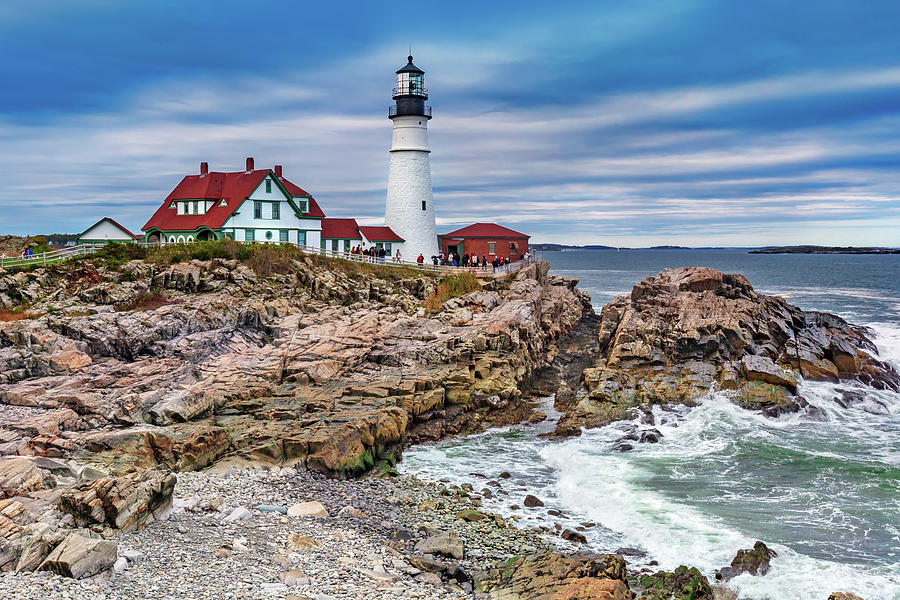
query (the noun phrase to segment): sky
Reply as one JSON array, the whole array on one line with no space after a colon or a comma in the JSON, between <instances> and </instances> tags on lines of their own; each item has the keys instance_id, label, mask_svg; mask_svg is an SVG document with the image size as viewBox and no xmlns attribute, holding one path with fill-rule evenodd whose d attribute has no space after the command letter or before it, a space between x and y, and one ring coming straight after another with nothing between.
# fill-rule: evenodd
<instances>
[{"instance_id":1,"label":"sky","mask_svg":"<svg viewBox=\"0 0 900 600\"><path fill-rule=\"evenodd\" d=\"M383 221L391 127L387 116L395 70L404 65L410 44L416 65L425 70L434 116L429 131L438 232L477 222L496 222L531 235L533 242L617 245L750 246L796 244L900 246L900 1L700 1L486 2L350 3L191 1L136 2L31 0L0 5L0 234L79 232L106 215L137 232L180 179L208 160L211 170L242 171L245 157L254 156L257 167L283 164L285 176L314 195L329 217L354 217L366 225Z\"/></svg>"}]
</instances>

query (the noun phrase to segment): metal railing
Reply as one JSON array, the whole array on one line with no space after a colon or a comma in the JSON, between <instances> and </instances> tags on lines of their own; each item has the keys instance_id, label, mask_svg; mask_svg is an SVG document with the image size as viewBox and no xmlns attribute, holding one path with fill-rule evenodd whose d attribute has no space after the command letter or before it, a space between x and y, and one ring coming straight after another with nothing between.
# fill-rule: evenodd
<instances>
[{"instance_id":1,"label":"metal railing","mask_svg":"<svg viewBox=\"0 0 900 600\"><path fill-rule=\"evenodd\" d=\"M490 265L483 267L470 267L446 265L435 265L430 261L426 261L421 265L414 261L398 260L392 256L374 257L342 251L337 251L306 245L290 243L308 254L315 254L360 263L412 269L441 273L459 273L468 272L484 278L509 274L536 260L535 254L531 253L527 258L494 268ZM10 257L0 254L0 269L34 266L43 266L91 254L107 245L102 243L87 243L28 256ZM157 242L132 242L144 247L156 247L169 244L161 244ZM262 243L262 242L244 242L239 243Z\"/></svg>"},{"instance_id":2,"label":"metal railing","mask_svg":"<svg viewBox=\"0 0 900 600\"><path fill-rule=\"evenodd\" d=\"M430 105L426 105L423 110L423 115L427 117L432 117L432 108ZM389 117L394 117L398 114L396 105L389 106ZM410 114L409 116L420 116L418 115Z\"/></svg>"}]
</instances>

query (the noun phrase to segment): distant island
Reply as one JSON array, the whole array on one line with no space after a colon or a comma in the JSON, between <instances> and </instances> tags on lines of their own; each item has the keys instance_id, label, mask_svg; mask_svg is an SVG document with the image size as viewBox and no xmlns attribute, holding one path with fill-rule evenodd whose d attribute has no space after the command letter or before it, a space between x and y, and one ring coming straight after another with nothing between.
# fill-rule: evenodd
<instances>
[{"instance_id":1,"label":"distant island","mask_svg":"<svg viewBox=\"0 0 900 600\"><path fill-rule=\"evenodd\" d=\"M568 245L549 243L533 243L529 245L531 249L539 251L583 250L617 250L618 248L610 246L600 245L586 245L582 246L574 245Z\"/></svg>"},{"instance_id":2,"label":"distant island","mask_svg":"<svg viewBox=\"0 0 900 600\"><path fill-rule=\"evenodd\" d=\"M679 250L695 249L690 247L668 245L660 246L654 246L647 248L618 247L603 245L568 245L549 243L533 243L529 245L531 249L539 251L585 250Z\"/></svg>"},{"instance_id":3,"label":"distant island","mask_svg":"<svg viewBox=\"0 0 900 600\"><path fill-rule=\"evenodd\" d=\"M900 254L900 249L892 248L852 247L837 247L806 245L798 246L770 247L751 250L750 254Z\"/></svg>"}]
</instances>

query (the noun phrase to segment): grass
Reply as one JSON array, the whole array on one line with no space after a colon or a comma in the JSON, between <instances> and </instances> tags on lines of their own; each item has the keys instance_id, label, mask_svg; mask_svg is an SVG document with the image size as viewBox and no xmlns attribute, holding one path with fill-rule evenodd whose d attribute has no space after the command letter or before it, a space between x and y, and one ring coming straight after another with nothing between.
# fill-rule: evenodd
<instances>
[{"instance_id":1,"label":"grass","mask_svg":"<svg viewBox=\"0 0 900 600\"><path fill-rule=\"evenodd\" d=\"M33 318L37 316L25 310L20 310L0 308L0 322L8 322Z\"/></svg>"},{"instance_id":2,"label":"grass","mask_svg":"<svg viewBox=\"0 0 900 600\"><path fill-rule=\"evenodd\" d=\"M175 303L158 290L144 290L129 302L119 304L115 306L115 310L120 312L127 311L146 311L155 309L168 304Z\"/></svg>"},{"instance_id":3,"label":"grass","mask_svg":"<svg viewBox=\"0 0 900 600\"><path fill-rule=\"evenodd\" d=\"M306 258L311 265L339 271L351 277L370 275L383 279L395 281L421 276L435 276L433 273L413 267L399 266L387 266L374 263L352 261L333 257L311 254Z\"/></svg>"},{"instance_id":4,"label":"grass","mask_svg":"<svg viewBox=\"0 0 900 600\"><path fill-rule=\"evenodd\" d=\"M443 303L451 298L458 297L477 290L481 290L481 285L477 278L471 273L465 272L447 275L439 282L437 288L425 299L425 310L429 313L436 313L441 311L443 307Z\"/></svg>"}]
</instances>

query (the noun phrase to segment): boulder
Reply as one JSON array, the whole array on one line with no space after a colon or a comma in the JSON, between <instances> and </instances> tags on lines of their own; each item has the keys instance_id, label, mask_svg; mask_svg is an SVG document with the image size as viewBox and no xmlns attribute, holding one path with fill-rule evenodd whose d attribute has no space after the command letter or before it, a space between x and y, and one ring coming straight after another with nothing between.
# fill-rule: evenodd
<instances>
[{"instance_id":1,"label":"boulder","mask_svg":"<svg viewBox=\"0 0 900 600\"><path fill-rule=\"evenodd\" d=\"M293 550L307 550L319 547L321 544L312 538L302 534L293 532L289 534L287 541L287 547Z\"/></svg>"},{"instance_id":2,"label":"boulder","mask_svg":"<svg viewBox=\"0 0 900 600\"><path fill-rule=\"evenodd\" d=\"M740 364L740 373L747 381L761 381L776 386L781 386L785 388L792 394L797 394L797 380L794 375L777 365L768 357L752 355L742 357Z\"/></svg>"},{"instance_id":3,"label":"boulder","mask_svg":"<svg viewBox=\"0 0 900 600\"><path fill-rule=\"evenodd\" d=\"M108 477L77 485L64 492L58 500L58 509L73 516L77 525L83 527L95 525L105 526L117 531L128 531L142 527L166 514L172 505L172 496L176 481L176 476L164 468L158 467L141 471L118 477Z\"/></svg>"},{"instance_id":4,"label":"boulder","mask_svg":"<svg viewBox=\"0 0 900 600\"><path fill-rule=\"evenodd\" d=\"M528 508L540 507L544 506L544 502L539 499L533 495L529 494L525 496L523 501L523 505Z\"/></svg>"},{"instance_id":5,"label":"boulder","mask_svg":"<svg viewBox=\"0 0 900 600\"><path fill-rule=\"evenodd\" d=\"M30 492L55 487L56 481L50 472L36 466L31 460L21 457L5 457L0 460L0 500L7 498L26 494Z\"/></svg>"},{"instance_id":6,"label":"boulder","mask_svg":"<svg viewBox=\"0 0 900 600\"><path fill-rule=\"evenodd\" d=\"M719 570L716 574L716 579L724 580L726 581L743 573L748 573L752 575L764 575L769 571L771 559L777 557L777 553L769 548L761 541L756 541L752 549L745 549L739 550L729 566Z\"/></svg>"},{"instance_id":7,"label":"boulder","mask_svg":"<svg viewBox=\"0 0 900 600\"><path fill-rule=\"evenodd\" d=\"M560 537L565 540L576 543L584 544L588 543L587 542L586 536L576 531L567 528L560 533Z\"/></svg>"},{"instance_id":8,"label":"boulder","mask_svg":"<svg viewBox=\"0 0 900 600\"><path fill-rule=\"evenodd\" d=\"M860 596L850 593L846 592L835 592L829 595L828 600L864 600Z\"/></svg>"},{"instance_id":9,"label":"boulder","mask_svg":"<svg viewBox=\"0 0 900 600\"><path fill-rule=\"evenodd\" d=\"M456 513L456 517L464 521L471 522L475 522L483 520L488 517L484 513L478 510L472 509L465 509Z\"/></svg>"},{"instance_id":10,"label":"boulder","mask_svg":"<svg viewBox=\"0 0 900 600\"><path fill-rule=\"evenodd\" d=\"M507 560L498 562L494 568L475 576L475 588L480 592L488 594L493 598L515 598L519 600L632 600L634 596L627 583L625 561L614 555L597 556L579 555L565 555L550 552L525 556L514 556Z\"/></svg>"},{"instance_id":11,"label":"boulder","mask_svg":"<svg viewBox=\"0 0 900 600\"><path fill-rule=\"evenodd\" d=\"M422 540L415 545L416 552L423 554L429 554L448 557L460 560L464 559L464 547L462 539L454 533L450 532L442 532Z\"/></svg>"},{"instance_id":12,"label":"boulder","mask_svg":"<svg viewBox=\"0 0 900 600\"><path fill-rule=\"evenodd\" d=\"M37 570L50 571L66 577L80 579L97 575L113 567L117 558L117 545L114 541L84 537L76 533L72 533L65 538L47 557L39 566Z\"/></svg>"},{"instance_id":13,"label":"boulder","mask_svg":"<svg viewBox=\"0 0 900 600\"><path fill-rule=\"evenodd\" d=\"M680 566L671 572L659 571L654 574L639 576L638 581L642 591L640 596L641 600L669 600L673 598L689 598L693 600L715 600L714 592L707 579L698 569Z\"/></svg>"},{"instance_id":14,"label":"boulder","mask_svg":"<svg viewBox=\"0 0 900 600\"><path fill-rule=\"evenodd\" d=\"M310 501L295 504L289 508L287 512L288 516L297 517L327 517L328 513L323 504L317 501Z\"/></svg>"}]
</instances>

